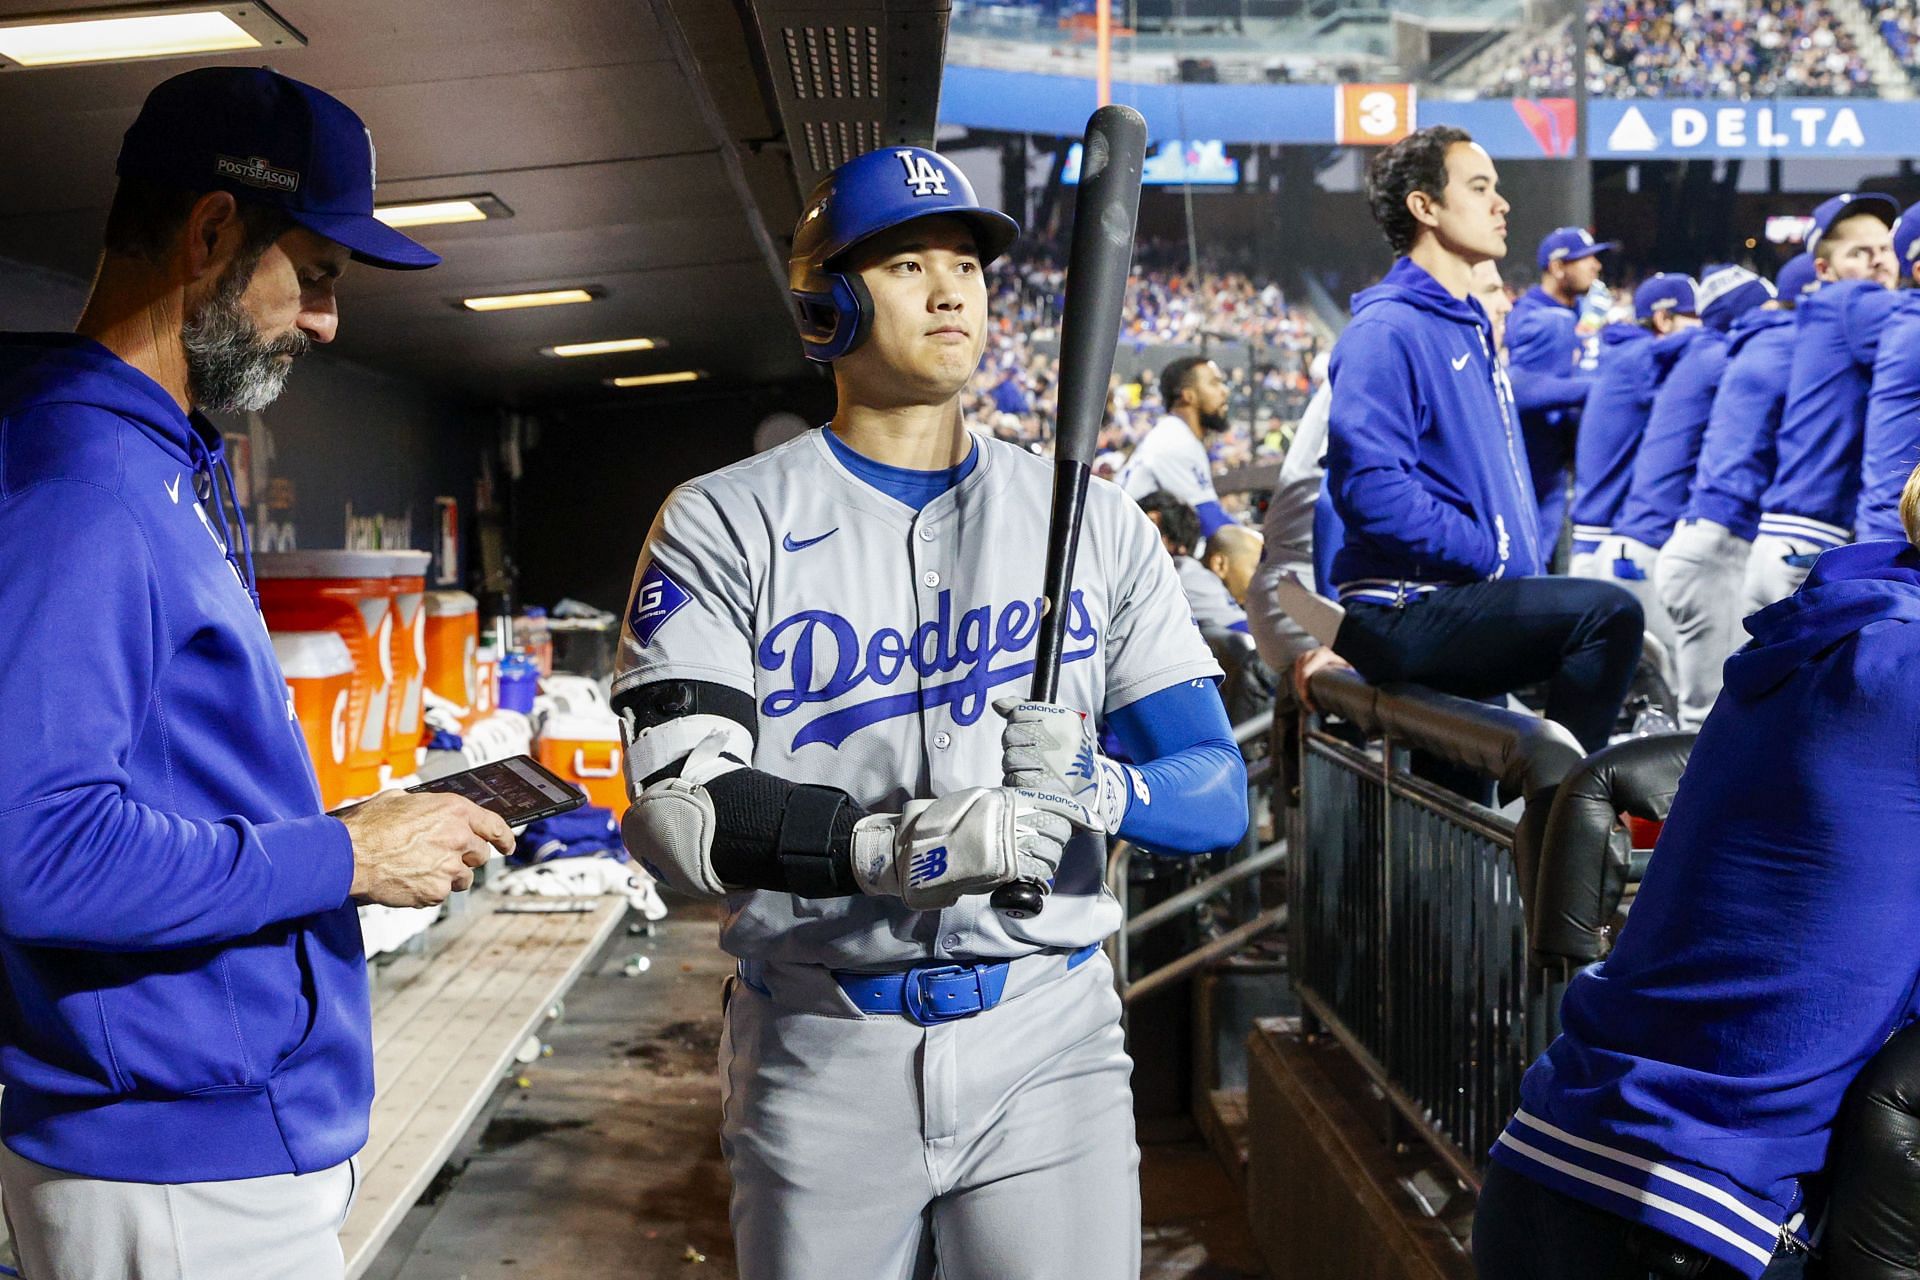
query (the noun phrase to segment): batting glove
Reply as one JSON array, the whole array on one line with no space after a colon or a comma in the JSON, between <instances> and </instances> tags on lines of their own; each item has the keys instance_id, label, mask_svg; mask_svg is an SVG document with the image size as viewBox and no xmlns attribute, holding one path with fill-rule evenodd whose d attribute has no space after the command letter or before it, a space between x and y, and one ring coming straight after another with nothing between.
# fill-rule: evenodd
<instances>
[{"instance_id":1,"label":"batting glove","mask_svg":"<svg viewBox=\"0 0 1920 1280\"><path fill-rule=\"evenodd\" d=\"M987 892L1017 878L1050 884L1073 828L1061 800L1008 787L969 789L936 799L910 801L899 814L869 815L854 826L850 858L855 878L865 893L899 897L913 911L939 910L955 905L963 895Z\"/></svg>"},{"instance_id":2,"label":"batting glove","mask_svg":"<svg viewBox=\"0 0 1920 1280\"><path fill-rule=\"evenodd\" d=\"M1009 721L1003 731L1003 772L1005 784L1068 800L1068 815L1077 827L1109 836L1117 832L1130 803L1130 792L1146 796L1146 784L1139 771L1099 754L1092 718L1070 707L1010 697L997 700L993 708Z\"/></svg>"}]
</instances>

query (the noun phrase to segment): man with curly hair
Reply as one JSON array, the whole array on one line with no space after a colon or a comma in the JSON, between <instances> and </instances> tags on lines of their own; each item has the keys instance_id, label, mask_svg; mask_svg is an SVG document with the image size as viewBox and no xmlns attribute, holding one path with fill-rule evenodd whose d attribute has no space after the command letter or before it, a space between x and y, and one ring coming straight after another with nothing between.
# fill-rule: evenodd
<instances>
[{"instance_id":1,"label":"man with curly hair","mask_svg":"<svg viewBox=\"0 0 1920 1280\"><path fill-rule=\"evenodd\" d=\"M1330 583L1348 609L1334 648L1372 682L1411 681L1463 696L1486 699L1538 682L1547 684L1547 715L1567 727L1589 751L1605 744L1638 662L1644 621L1637 601L1613 584L1547 577L1524 441L1487 313L1471 290L1474 267L1505 255L1507 208L1491 157L1461 129L1432 126L1379 153L1368 174L1369 205L1398 259L1380 284L1355 296L1352 322L1334 348L1327 486L1345 535L1331 562Z\"/></svg>"}]
</instances>

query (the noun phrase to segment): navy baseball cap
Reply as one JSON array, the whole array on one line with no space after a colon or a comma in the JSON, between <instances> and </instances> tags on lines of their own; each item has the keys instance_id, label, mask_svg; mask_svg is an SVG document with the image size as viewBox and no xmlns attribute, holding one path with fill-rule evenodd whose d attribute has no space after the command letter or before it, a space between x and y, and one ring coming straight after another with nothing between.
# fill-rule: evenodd
<instances>
[{"instance_id":1,"label":"navy baseball cap","mask_svg":"<svg viewBox=\"0 0 1920 1280\"><path fill-rule=\"evenodd\" d=\"M1570 226L1556 229L1540 241L1537 256L1538 269L1544 271L1552 261L1573 261L1619 248L1619 242L1596 242L1590 232L1582 227Z\"/></svg>"},{"instance_id":2,"label":"navy baseball cap","mask_svg":"<svg viewBox=\"0 0 1920 1280\"><path fill-rule=\"evenodd\" d=\"M371 132L351 109L329 94L266 68L212 67L186 72L155 86L125 136L117 165L117 174L198 191L226 190L239 199L280 208L297 224L349 249L355 259L383 268L416 269L438 265L441 257L374 218L375 154Z\"/></svg>"},{"instance_id":3,"label":"navy baseball cap","mask_svg":"<svg viewBox=\"0 0 1920 1280\"><path fill-rule=\"evenodd\" d=\"M1811 253L1804 252L1792 258L1780 268L1775 277L1776 296L1782 300L1796 303L1816 289L1819 283Z\"/></svg>"},{"instance_id":4,"label":"navy baseball cap","mask_svg":"<svg viewBox=\"0 0 1920 1280\"><path fill-rule=\"evenodd\" d=\"M1696 288L1696 300L1702 322L1707 326L1725 332L1742 314L1775 298L1774 286L1747 268L1733 265L1720 267L1703 275Z\"/></svg>"},{"instance_id":5,"label":"navy baseball cap","mask_svg":"<svg viewBox=\"0 0 1920 1280\"><path fill-rule=\"evenodd\" d=\"M1662 311L1672 311L1686 315L1697 315L1696 283L1691 276L1681 273L1669 273L1661 272L1649 277L1636 288L1633 297L1634 312L1637 319L1645 320Z\"/></svg>"},{"instance_id":6,"label":"navy baseball cap","mask_svg":"<svg viewBox=\"0 0 1920 1280\"><path fill-rule=\"evenodd\" d=\"M1920 260L1920 203L1915 203L1899 216L1893 227L1893 241L1895 253L1901 264L1903 276L1909 275L1916 260Z\"/></svg>"},{"instance_id":7,"label":"navy baseball cap","mask_svg":"<svg viewBox=\"0 0 1920 1280\"><path fill-rule=\"evenodd\" d=\"M1841 218L1860 213L1872 213L1890 226L1895 223L1900 214L1900 206L1895 198L1884 193L1872 192L1854 192L1834 196L1818 205L1811 215L1814 225L1805 242L1805 248L1809 254L1814 252L1820 238Z\"/></svg>"}]
</instances>

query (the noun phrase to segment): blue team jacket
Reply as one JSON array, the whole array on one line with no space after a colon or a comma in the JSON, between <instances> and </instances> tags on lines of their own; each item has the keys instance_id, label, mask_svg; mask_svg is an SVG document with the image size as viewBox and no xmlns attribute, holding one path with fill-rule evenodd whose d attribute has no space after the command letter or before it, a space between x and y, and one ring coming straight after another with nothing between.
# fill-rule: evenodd
<instances>
[{"instance_id":1,"label":"blue team jacket","mask_svg":"<svg viewBox=\"0 0 1920 1280\"><path fill-rule=\"evenodd\" d=\"M1420 267L1401 258L1380 284L1354 296L1352 321L1334 348L1330 368L1333 389L1326 483L1345 536L1329 570L1342 598L1390 602L1440 586L1539 574L1538 519L1505 373L1497 363L1489 321L1476 299L1457 299Z\"/></svg>"},{"instance_id":2,"label":"blue team jacket","mask_svg":"<svg viewBox=\"0 0 1920 1280\"><path fill-rule=\"evenodd\" d=\"M1846 281L1827 284L1799 304L1795 346L1787 397L1778 434L1778 457L1775 475L1762 500L1761 532L1832 546L1850 541L1859 491L1865 409L1880 331L1896 296L1871 281Z\"/></svg>"},{"instance_id":3,"label":"blue team jacket","mask_svg":"<svg viewBox=\"0 0 1920 1280\"><path fill-rule=\"evenodd\" d=\"M1728 334L1705 327L1690 331L1695 335L1660 387L1650 411L1644 436L1635 456L1628 494L1614 523L1614 532L1657 549L1664 546L1686 505L1694 476L1702 439L1728 357Z\"/></svg>"},{"instance_id":4,"label":"blue team jacket","mask_svg":"<svg viewBox=\"0 0 1920 1280\"><path fill-rule=\"evenodd\" d=\"M1699 330L1689 329L1660 338L1636 323L1616 323L1602 330L1598 369L1581 416L1581 429L1575 452L1575 488L1571 514L1575 544L1591 544L1610 534L1629 490L1634 464L1657 391Z\"/></svg>"},{"instance_id":5,"label":"blue team jacket","mask_svg":"<svg viewBox=\"0 0 1920 1280\"><path fill-rule=\"evenodd\" d=\"M1727 362L1702 441L1697 474L1684 517L1715 522L1749 542L1758 532L1762 496L1774 472L1777 452L1776 437L1787 392L1796 330L1797 312L1753 310L1743 315L1731 330Z\"/></svg>"},{"instance_id":6,"label":"blue team jacket","mask_svg":"<svg viewBox=\"0 0 1920 1280\"><path fill-rule=\"evenodd\" d=\"M1835 1118L1851 1080L1892 1033L1915 1018L1920 956L1912 941L1920 904L1920 860L1907 855L1920 805L1913 706L1920 700L1920 554L1904 543L1869 542L1822 555L1802 591L1747 619L1753 642L1727 662L1725 690L1703 728L1629 919L1609 957L1573 978L1562 1005L1563 1032L1523 1078L1521 1107L1492 1152L1516 1172L1705 1249L1749 1277L1758 1276L1784 1233L1802 1238L1819 1205L1809 1205L1806 1180L1824 1168Z\"/></svg>"},{"instance_id":7,"label":"blue team jacket","mask_svg":"<svg viewBox=\"0 0 1920 1280\"><path fill-rule=\"evenodd\" d=\"M239 516L223 483L222 439L205 420L185 415L160 386L94 342L69 335L0 336L0 618L0 704L7 716L0 742L0 1065L0 1140L31 1161L92 1177L143 1182L220 1180L330 1168L365 1144L372 1087L369 999L358 916L347 900L354 866L346 827L325 815L280 668L250 590L246 557L226 549L216 529Z\"/></svg>"},{"instance_id":8,"label":"blue team jacket","mask_svg":"<svg viewBox=\"0 0 1920 1280\"><path fill-rule=\"evenodd\" d=\"M1901 294L1881 330L1868 400L1863 437L1862 485L1856 509L1856 536L1865 539L1905 537L1899 514L1899 500L1908 477L1920 460L1920 293L1910 291Z\"/></svg>"},{"instance_id":9,"label":"blue team jacket","mask_svg":"<svg viewBox=\"0 0 1920 1280\"><path fill-rule=\"evenodd\" d=\"M1577 309L1556 302L1536 284L1517 300L1507 320L1505 335L1509 375L1524 435L1530 440L1534 433L1563 427L1569 416L1565 410L1578 410L1593 379L1578 367L1582 344L1577 332Z\"/></svg>"}]
</instances>

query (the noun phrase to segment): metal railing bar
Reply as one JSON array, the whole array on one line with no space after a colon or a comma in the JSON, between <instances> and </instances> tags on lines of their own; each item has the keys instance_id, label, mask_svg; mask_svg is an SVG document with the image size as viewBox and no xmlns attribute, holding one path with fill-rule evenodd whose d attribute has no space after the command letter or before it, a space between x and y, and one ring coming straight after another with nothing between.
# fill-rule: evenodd
<instances>
[{"instance_id":1,"label":"metal railing bar","mask_svg":"<svg viewBox=\"0 0 1920 1280\"><path fill-rule=\"evenodd\" d=\"M1127 921L1123 930L1131 937L1140 935L1178 916L1184 911L1277 864L1287 856L1287 842L1282 839L1244 860L1166 899Z\"/></svg>"},{"instance_id":2,"label":"metal railing bar","mask_svg":"<svg viewBox=\"0 0 1920 1280\"><path fill-rule=\"evenodd\" d=\"M1177 981L1209 963L1238 951L1272 928L1283 926L1288 918L1288 907L1284 904L1265 911L1247 923L1235 929L1131 983L1124 984L1121 993L1123 1001L1129 1003Z\"/></svg>"},{"instance_id":3,"label":"metal railing bar","mask_svg":"<svg viewBox=\"0 0 1920 1280\"><path fill-rule=\"evenodd\" d=\"M1301 986L1297 993L1303 1005L1363 1071L1397 1112L1422 1135L1426 1144L1453 1174L1477 1193L1482 1177L1457 1146L1434 1128L1425 1109L1396 1085L1365 1045L1340 1020L1329 1005L1310 989Z\"/></svg>"}]
</instances>

